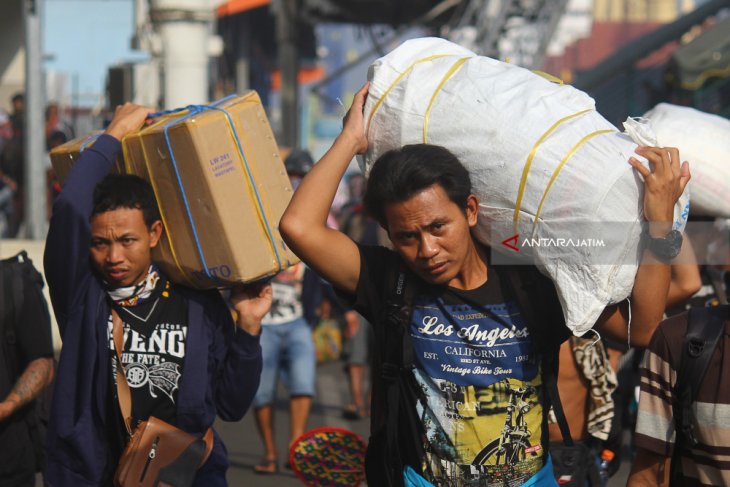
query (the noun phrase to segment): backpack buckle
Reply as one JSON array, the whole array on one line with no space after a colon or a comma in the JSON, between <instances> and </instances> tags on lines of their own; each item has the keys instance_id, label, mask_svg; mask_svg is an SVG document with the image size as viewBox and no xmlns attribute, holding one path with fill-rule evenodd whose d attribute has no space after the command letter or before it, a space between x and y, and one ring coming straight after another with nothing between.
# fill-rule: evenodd
<instances>
[{"instance_id":1,"label":"backpack buckle","mask_svg":"<svg viewBox=\"0 0 730 487\"><path fill-rule=\"evenodd\" d=\"M386 320L390 327L391 326L401 327L404 322L403 311L401 307L397 304L393 303L389 303L387 307L386 316Z\"/></svg>"},{"instance_id":2,"label":"backpack buckle","mask_svg":"<svg viewBox=\"0 0 730 487\"><path fill-rule=\"evenodd\" d=\"M692 338L687 341L687 351L690 357L695 358L699 357L702 353L705 345L705 341L697 338Z\"/></svg>"}]
</instances>

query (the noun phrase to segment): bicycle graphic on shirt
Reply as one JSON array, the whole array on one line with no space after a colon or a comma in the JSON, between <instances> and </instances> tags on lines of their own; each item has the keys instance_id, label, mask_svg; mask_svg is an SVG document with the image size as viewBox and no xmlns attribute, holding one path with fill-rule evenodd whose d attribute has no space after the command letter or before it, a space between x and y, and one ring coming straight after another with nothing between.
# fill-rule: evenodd
<instances>
[{"instance_id":1,"label":"bicycle graphic on shirt","mask_svg":"<svg viewBox=\"0 0 730 487\"><path fill-rule=\"evenodd\" d=\"M526 416L533 406L529 401L529 397L535 397L535 387L527 386L514 389L508 387L509 399L507 404L505 422L501 432L501 436L487 444L475 457L472 464L477 465L489 464L502 465L511 465L524 460L531 447L530 440L530 434L526 420ZM536 452L531 451L530 455L535 456Z\"/></svg>"}]
</instances>

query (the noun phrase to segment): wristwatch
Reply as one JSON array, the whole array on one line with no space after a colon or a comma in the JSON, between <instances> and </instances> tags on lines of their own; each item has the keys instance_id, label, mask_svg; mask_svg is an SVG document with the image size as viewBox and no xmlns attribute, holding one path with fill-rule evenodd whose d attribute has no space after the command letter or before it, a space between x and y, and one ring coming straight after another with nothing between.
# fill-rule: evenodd
<instances>
[{"instance_id":1,"label":"wristwatch","mask_svg":"<svg viewBox=\"0 0 730 487\"><path fill-rule=\"evenodd\" d=\"M655 238L649 237L648 247L657 258L665 262L668 262L675 258L680 252L683 240L683 236L681 232L677 230L673 230L663 237Z\"/></svg>"}]
</instances>

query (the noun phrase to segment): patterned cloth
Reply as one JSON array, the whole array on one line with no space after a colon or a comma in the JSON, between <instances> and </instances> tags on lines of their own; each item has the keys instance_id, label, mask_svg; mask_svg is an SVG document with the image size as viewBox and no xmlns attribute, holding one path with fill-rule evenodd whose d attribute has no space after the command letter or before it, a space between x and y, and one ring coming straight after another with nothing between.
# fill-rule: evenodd
<instances>
[{"instance_id":1,"label":"patterned cloth","mask_svg":"<svg viewBox=\"0 0 730 487\"><path fill-rule=\"evenodd\" d=\"M617 379L616 374L610 364L605 347L602 341L593 339L572 336L569 341L578 369L579 374L588 382L588 414L586 425L589 435L601 440L607 440L611 429L611 424L614 417L614 402L612 396L617 387ZM551 408L549 419L549 423L557 423L554 412Z\"/></svg>"},{"instance_id":2,"label":"patterned cloth","mask_svg":"<svg viewBox=\"0 0 730 487\"><path fill-rule=\"evenodd\" d=\"M361 484L365 476L364 465L366 446L362 439L356 434L345 429L324 427L311 430L302 435L292 446L290 452L290 463L296 475L306 486L315 487L355 487Z\"/></svg>"},{"instance_id":3,"label":"patterned cloth","mask_svg":"<svg viewBox=\"0 0 730 487\"><path fill-rule=\"evenodd\" d=\"M616 374L610 364L603 342L579 337L571 337L570 342L579 371L589 384L587 430L590 435L601 440L607 440L611 429L611 425L614 415L614 402L612 396L617 387L617 379Z\"/></svg>"},{"instance_id":4,"label":"patterned cloth","mask_svg":"<svg viewBox=\"0 0 730 487\"><path fill-rule=\"evenodd\" d=\"M108 289L107 292L111 299L117 304L121 306L135 306L139 304L150 297L160 279L159 272L153 263L149 268L147 276L139 283L133 286L123 287L112 289Z\"/></svg>"}]
</instances>

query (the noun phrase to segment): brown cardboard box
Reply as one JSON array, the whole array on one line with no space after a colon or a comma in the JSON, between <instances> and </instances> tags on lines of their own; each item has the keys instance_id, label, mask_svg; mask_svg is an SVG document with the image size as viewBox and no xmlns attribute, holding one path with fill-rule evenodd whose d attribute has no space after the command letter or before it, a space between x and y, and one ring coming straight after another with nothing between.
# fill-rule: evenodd
<instances>
[{"instance_id":1,"label":"brown cardboard box","mask_svg":"<svg viewBox=\"0 0 730 487\"><path fill-rule=\"evenodd\" d=\"M160 117L151 125L123 140L124 157L127 172L139 175L152 183L166 230L154 255L155 260L174 281L200 288L220 287L270 276L298 262L298 258L285 245L278 231L278 222L292 195L292 189L258 94L251 91L241 96L223 100L212 108L174 113Z\"/></svg>"},{"instance_id":2,"label":"brown cardboard box","mask_svg":"<svg viewBox=\"0 0 730 487\"><path fill-rule=\"evenodd\" d=\"M278 222L292 195L292 189L264 110L257 94L251 91L237 97L223 100L209 107L198 107L160 116L150 125L123 138L124 172L141 176L153 185L165 228L160 242L153 254L153 258L174 282L201 289L228 286L240 282L248 282L272 275L300 261L284 243L278 231Z\"/></svg>"},{"instance_id":3,"label":"brown cardboard box","mask_svg":"<svg viewBox=\"0 0 730 487\"><path fill-rule=\"evenodd\" d=\"M51 150L50 155L52 165L58 182L62 184L65 180L72 167L79 158L82 151L92 145L103 131L96 131L81 136L71 140ZM113 170L115 172L123 172L124 166L124 161L119 157Z\"/></svg>"}]
</instances>

